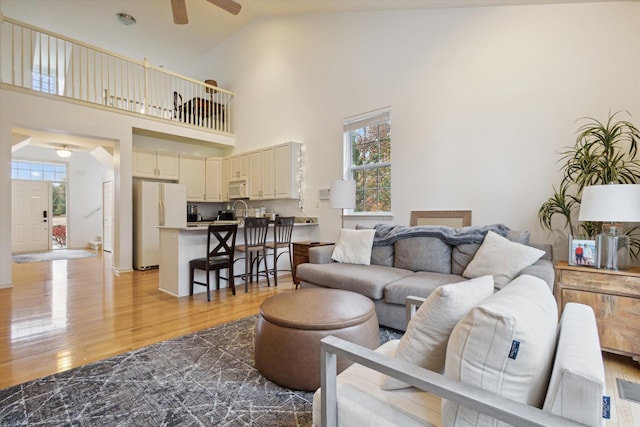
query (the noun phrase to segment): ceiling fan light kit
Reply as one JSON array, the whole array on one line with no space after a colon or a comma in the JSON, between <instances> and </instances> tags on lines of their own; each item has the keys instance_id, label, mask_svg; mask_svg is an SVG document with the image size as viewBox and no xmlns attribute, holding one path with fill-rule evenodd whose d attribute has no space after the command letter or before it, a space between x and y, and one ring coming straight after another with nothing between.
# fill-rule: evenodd
<instances>
[{"instance_id":1,"label":"ceiling fan light kit","mask_svg":"<svg viewBox=\"0 0 640 427\"><path fill-rule=\"evenodd\" d=\"M172 11L175 24L183 25L188 23L188 18L185 0L171 0ZM209 2L234 15L237 15L240 11L242 6L234 0L208 0Z\"/></svg>"},{"instance_id":2,"label":"ceiling fan light kit","mask_svg":"<svg viewBox=\"0 0 640 427\"><path fill-rule=\"evenodd\" d=\"M70 149L65 145L58 147L55 148L56 152L59 157L66 158L70 157L72 153Z\"/></svg>"}]
</instances>

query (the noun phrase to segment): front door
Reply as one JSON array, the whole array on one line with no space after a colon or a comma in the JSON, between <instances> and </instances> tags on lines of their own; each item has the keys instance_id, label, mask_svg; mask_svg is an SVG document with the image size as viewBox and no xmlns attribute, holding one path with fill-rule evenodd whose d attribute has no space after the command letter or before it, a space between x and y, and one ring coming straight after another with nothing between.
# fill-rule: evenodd
<instances>
[{"instance_id":1,"label":"front door","mask_svg":"<svg viewBox=\"0 0 640 427\"><path fill-rule=\"evenodd\" d=\"M50 182L46 181L12 180L12 253L47 251L50 249L50 205L51 201L50 190Z\"/></svg>"}]
</instances>

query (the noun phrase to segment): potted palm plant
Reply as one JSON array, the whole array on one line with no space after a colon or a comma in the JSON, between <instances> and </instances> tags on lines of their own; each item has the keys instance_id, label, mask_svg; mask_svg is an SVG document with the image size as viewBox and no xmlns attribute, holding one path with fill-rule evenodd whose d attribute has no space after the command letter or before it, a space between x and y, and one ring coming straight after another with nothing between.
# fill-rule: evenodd
<instances>
[{"instance_id":1,"label":"potted palm plant","mask_svg":"<svg viewBox=\"0 0 640 427\"><path fill-rule=\"evenodd\" d=\"M542 204L538 212L538 217L542 228L552 231L552 218L559 216L564 220L564 229L568 228L569 234L573 236L594 236L601 231L602 224L593 222L578 223L573 219L578 211L581 201L581 194L584 187L590 185L615 183L626 184L640 184L640 161L636 158L640 136L640 132L631 122L617 119L618 114L625 113L630 116L627 111L619 111L610 115L605 123L588 117L580 119L585 122L578 128L575 145L564 149L558 162L562 165L563 177L558 188L554 188L554 195ZM634 235L639 227L632 227L625 232L630 236L632 256L637 260L640 254L640 238Z\"/></svg>"}]
</instances>

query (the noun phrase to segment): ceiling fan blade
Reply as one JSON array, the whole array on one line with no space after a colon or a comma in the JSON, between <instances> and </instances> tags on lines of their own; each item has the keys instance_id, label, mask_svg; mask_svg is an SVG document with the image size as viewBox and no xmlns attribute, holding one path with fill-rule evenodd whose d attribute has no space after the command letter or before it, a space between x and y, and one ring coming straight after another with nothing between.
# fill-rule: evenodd
<instances>
[{"instance_id":1,"label":"ceiling fan blade","mask_svg":"<svg viewBox=\"0 0 640 427\"><path fill-rule=\"evenodd\" d=\"M188 19L186 7L185 0L171 0L172 10L174 19L174 23L180 25L188 23Z\"/></svg>"},{"instance_id":2,"label":"ceiling fan blade","mask_svg":"<svg viewBox=\"0 0 640 427\"><path fill-rule=\"evenodd\" d=\"M238 3L236 1L230 0L208 0L209 2L213 4L234 15L237 15L240 11L242 6Z\"/></svg>"}]
</instances>

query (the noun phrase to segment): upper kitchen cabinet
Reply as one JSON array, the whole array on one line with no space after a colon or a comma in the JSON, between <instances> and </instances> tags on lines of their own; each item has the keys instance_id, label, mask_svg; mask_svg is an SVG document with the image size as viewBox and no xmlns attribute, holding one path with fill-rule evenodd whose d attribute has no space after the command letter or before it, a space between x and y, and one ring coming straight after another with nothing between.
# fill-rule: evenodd
<instances>
[{"instance_id":1,"label":"upper kitchen cabinet","mask_svg":"<svg viewBox=\"0 0 640 427\"><path fill-rule=\"evenodd\" d=\"M206 188L205 200L209 202L218 202L223 201L226 196L223 192L223 160L220 158L206 158L206 168L205 175L206 179L205 190Z\"/></svg>"},{"instance_id":2,"label":"upper kitchen cabinet","mask_svg":"<svg viewBox=\"0 0 640 427\"><path fill-rule=\"evenodd\" d=\"M254 200L269 199L273 199L275 194L274 191L275 168L274 159L274 147L271 147L249 153L250 165L249 173L250 191L250 199Z\"/></svg>"},{"instance_id":3,"label":"upper kitchen cabinet","mask_svg":"<svg viewBox=\"0 0 640 427\"><path fill-rule=\"evenodd\" d=\"M229 182L231 179L231 158L223 158L222 161L222 201L229 201L229 196L228 192Z\"/></svg>"},{"instance_id":4,"label":"upper kitchen cabinet","mask_svg":"<svg viewBox=\"0 0 640 427\"><path fill-rule=\"evenodd\" d=\"M205 158L180 155L180 164L179 183L187 185L187 201L205 201L206 163Z\"/></svg>"},{"instance_id":5,"label":"upper kitchen cabinet","mask_svg":"<svg viewBox=\"0 0 640 427\"><path fill-rule=\"evenodd\" d=\"M300 177L301 159L301 144L294 142L287 142L273 147L274 153L274 197L279 199L284 198L296 199L299 198L301 175Z\"/></svg>"},{"instance_id":6,"label":"upper kitchen cabinet","mask_svg":"<svg viewBox=\"0 0 640 427\"><path fill-rule=\"evenodd\" d=\"M173 180L178 180L180 168L179 155L175 153L134 148L132 154L132 175L136 177Z\"/></svg>"},{"instance_id":7,"label":"upper kitchen cabinet","mask_svg":"<svg viewBox=\"0 0 640 427\"><path fill-rule=\"evenodd\" d=\"M248 178L249 174L249 156L248 152L243 154L235 155L230 158L230 180L242 178Z\"/></svg>"}]
</instances>

